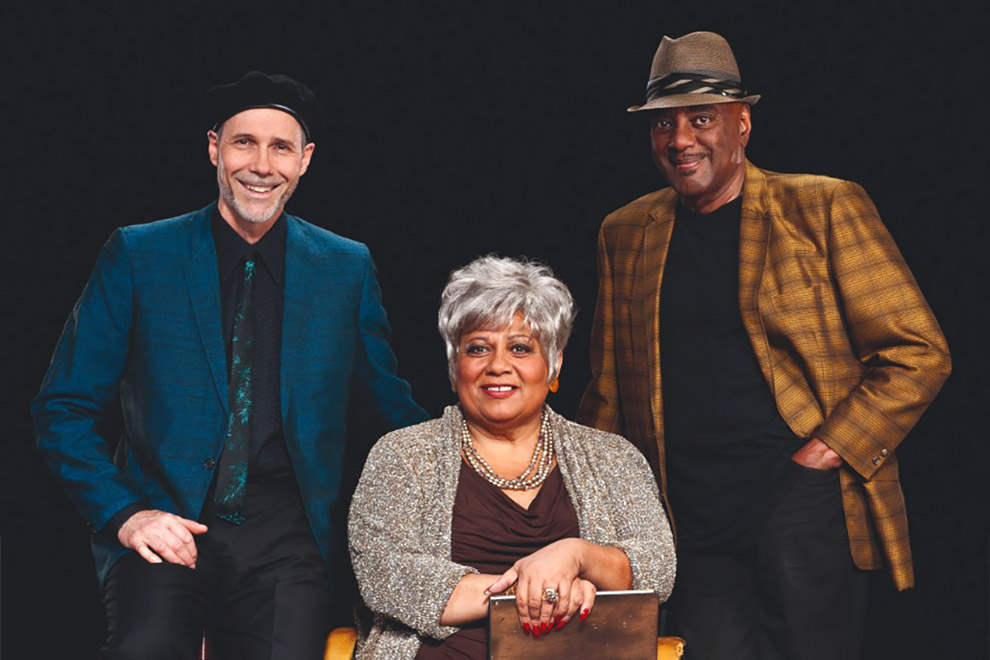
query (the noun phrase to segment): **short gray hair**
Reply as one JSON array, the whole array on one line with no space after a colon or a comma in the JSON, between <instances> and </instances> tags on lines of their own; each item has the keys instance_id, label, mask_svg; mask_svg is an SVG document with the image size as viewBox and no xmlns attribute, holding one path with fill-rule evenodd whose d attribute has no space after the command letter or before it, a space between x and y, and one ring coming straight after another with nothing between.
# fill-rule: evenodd
<instances>
[{"instance_id":1,"label":"short gray hair","mask_svg":"<svg viewBox=\"0 0 990 660\"><path fill-rule=\"evenodd\" d=\"M476 259L467 265L452 272L442 294L438 320L439 331L445 341L450 381L454 384L460 339L464 334L483 328L501 328L510 326L516 313L520 314L539 344L548 368L548 382L556 376L559 368L558 356L563 351L570 335L575 314L573 298L565 284L555 277L548 266L530 261L488 255Z\"/></svg>"}]
</instances>

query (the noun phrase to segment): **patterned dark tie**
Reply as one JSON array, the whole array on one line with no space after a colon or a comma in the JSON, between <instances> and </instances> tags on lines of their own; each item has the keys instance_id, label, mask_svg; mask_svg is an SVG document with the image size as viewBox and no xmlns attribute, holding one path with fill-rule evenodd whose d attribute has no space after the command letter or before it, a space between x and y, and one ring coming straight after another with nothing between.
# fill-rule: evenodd
<instances>
[{"instance_id":1,"label":"patterned dark tie","mask_svg":"<svg viewBox=\"0 0 990 660\"><path fill-rule=\"evenodd\" d=\"M231 363L229 386L229 413L223 450L220 459L214 503L217 515L221 519L234 524L241 524L245 519L243 513L248 466L252 400L252 361L253 323L252 295L255 270L255 262L253 254L244 264L243 281L236 303L232 334Z\"/></svg>"}]
</instances>

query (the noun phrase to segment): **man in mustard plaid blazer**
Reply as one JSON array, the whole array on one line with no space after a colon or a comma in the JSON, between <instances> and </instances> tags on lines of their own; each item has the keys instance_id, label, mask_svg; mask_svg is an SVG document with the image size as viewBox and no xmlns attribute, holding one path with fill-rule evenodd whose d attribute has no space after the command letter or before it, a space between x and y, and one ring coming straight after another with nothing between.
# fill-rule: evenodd
<instances>
[{"instance_id":1,"label":"man in mustard plaid blazer","mask_svg":"<svg viewBox=\"0 0 990 660\"><path fill-rule=\"evenodd\" d=\"M677 39L664 38L654 58L645 104L629 109L648 114L655 163L671 187L643 196L606 217L599 237L599 289L591 347L593 377L577 413L580 422L625 435L645 453L655 471L678 538L678 575L669 610L671 632L685 637L691 658L851 658L858 657L870 570L888 568L898 590L914 585L906 515L894 451L941 387L950 370L948 348L937 323L866 192L857 184L821 176L776 174L759 169L744 159L751 129L750 108L760 97L744 92L735 58L724 38L712 33L693 33Z\"/></svg>"}]
</instances>

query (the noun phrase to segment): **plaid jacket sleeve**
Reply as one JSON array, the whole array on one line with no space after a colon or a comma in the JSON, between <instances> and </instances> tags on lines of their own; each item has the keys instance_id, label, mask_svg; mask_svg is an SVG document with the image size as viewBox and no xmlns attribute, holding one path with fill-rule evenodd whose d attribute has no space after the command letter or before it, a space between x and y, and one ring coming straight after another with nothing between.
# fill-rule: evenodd
<instances>
[{"instance_id":1,"label":"plaid jacket sleeve","mask_svg":"<svg viewBox=\"0 0 990 660\"><path fill-rule=\"evenodd\" d=\"M832 279L852 347L866 371L860 383L832 408L816 435L838 453L849 466L865 479L870 479L921 416L949 374L950 364L948 349L937 322L892 239L881 222L875 207L864 190L858 184L842 181L834 188L829 209L827 242Z\"/></svg>"}]
</instances>

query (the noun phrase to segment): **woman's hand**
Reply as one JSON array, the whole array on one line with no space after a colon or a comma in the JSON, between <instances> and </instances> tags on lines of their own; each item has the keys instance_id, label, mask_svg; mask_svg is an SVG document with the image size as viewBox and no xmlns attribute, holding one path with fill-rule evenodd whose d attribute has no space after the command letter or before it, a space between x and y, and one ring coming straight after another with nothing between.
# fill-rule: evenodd
<instances>
[{"instance_id":1,"label":"woman's hand","mask_svg":"<svg viewBox=\"0 0 990 660\"><path fill-rule=\"evenodd\" d=\"M484 618L488 615L489 597L501 593L504 589L493 591L490 586L495 576L488 574L466 573L460 580L449 597L440 618L440 626L462 626Z\"/></svg>"},{"instance_id":2,"label":"woman's hand","mask_svg":"<svg viewBox=\"0 0 990 660\"><path fill-rule=\"evenodd\" d=\"M582 621L588 617L593 606L597 592L595 585L590 581L580 578L575 578L570 588L569 608L565 611L558 608L553 620L553 630L560 630L577 614Z\"/></svg>"},{"instance_id":3,"label":"woman's hand","mask_svg":"<svg viewBox=\"0 0 990 660\"><path fill-rule=\"evenodd\" d=\"M524 630L537 636L548 632L565 619L569 620L582 605L590 611L589 598L593 604L595 587L591 582L579 579L582 568L582 547L585 542L574 538L568 538L553 543L519 560L486 590L492 593L499 593L515 582L516 604L520 622ZM552 603L545 598L547 588L557 591L557 600Z\"/></svg>"}]
</instances>

